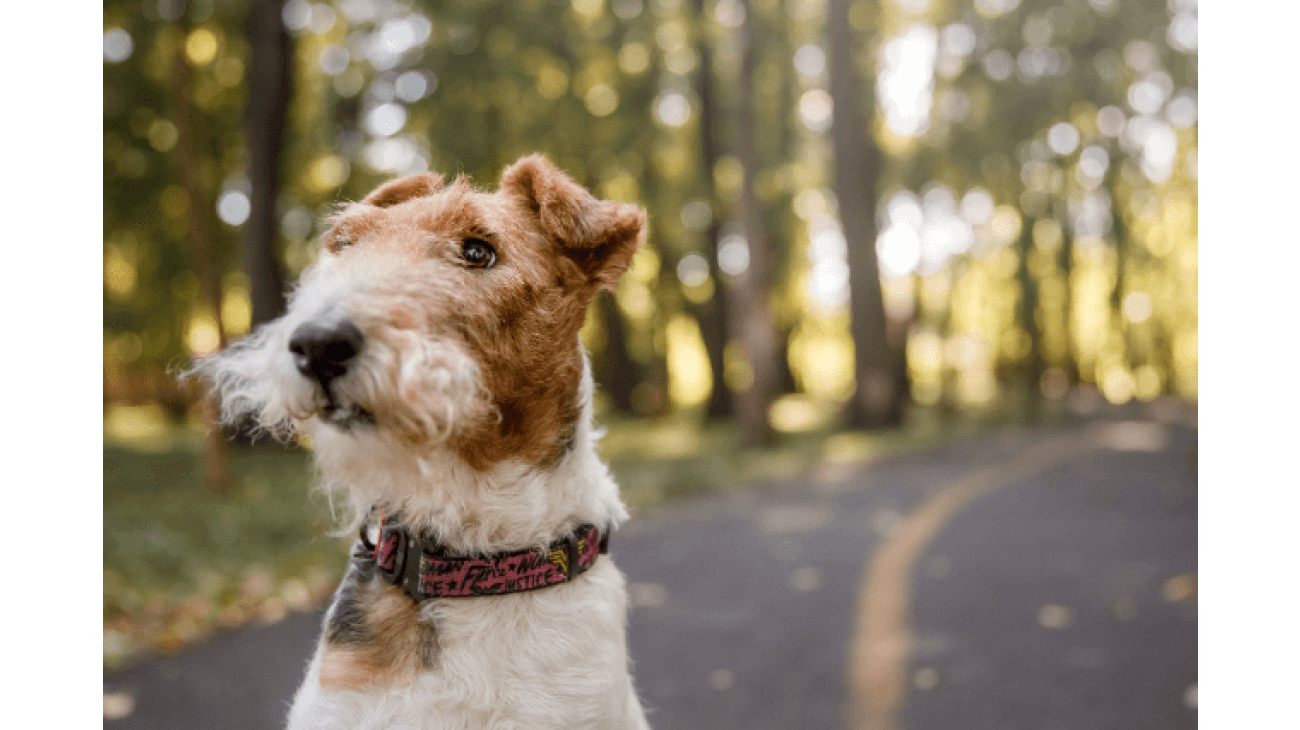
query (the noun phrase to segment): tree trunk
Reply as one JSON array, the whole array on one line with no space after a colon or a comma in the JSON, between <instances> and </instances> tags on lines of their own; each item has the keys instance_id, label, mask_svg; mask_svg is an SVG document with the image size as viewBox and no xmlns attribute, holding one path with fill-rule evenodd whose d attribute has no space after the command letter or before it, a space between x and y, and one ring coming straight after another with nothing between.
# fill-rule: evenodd
<instances>
[{"instance_id":1,"label":"tree trunk","mask_svg":"<svg viewBox=\"0 0 1300 730\"><path fill-rule=\"evenodd\" d=\"M1062 365L1068 387L1072 387L1079 382L1079 370L1078 359L1075 353L1073 332L1074 290L1072 279L1075 231L1068 207L1064 201L1059 201L1057 218L1062 230L1062 239L1058 262L1062 273L1065 292L1063 310L1061 317L1062 335L1064 342L1064 361Z\"/></svg>"},{"instance_id":2,"label":"tree trunk","mask_svg":"<svg viewBox=\"0 0 1300 730\"><path fill-rule=\"evenodd\" d=\"M191 73L181 41L177 47L172 70L173 119L177 131L176 150L177 169L187 198L187 238L190 247L191 265L200 283L199 295L216 323L219 346L225 346L226 334L221 320L222 294L219 271L213 250L215 225L213 218L213 201L200 180L194 132L194 113L191 92ZM224 494L229 491L231 479L226 439L217 421L214 397L204 392L196 405L197 415L205 429L204 460L205 487L214 494ZM185 28L181 26L181 38L186 37Z\"/></svg>"},{"instance_id":3,"label":"tree trunk","mask_svg":"<svg viewBox=\"0 0 1300 730\"><path fill-rule=\"evenodd\" d=\"M661 270L650 289L651 298L656 304L648 330L633 332L631 336L651 340L651 353L648 361L638 363L638 382L633 388L641 392L632 398L635 411L638 415L658 416L667 414L672 409L667 363L666 330L669 315L661 303L671 301L668 289L676 285L668 261L670 257L663 253L661 261ZM664 199L662 178L655 174L654 165L645 164L642 171L642 181L648 208L652 209ZM657 228L651 225L646 242L648 246L659 252L665 252L670 249L658 239L660 235Z\"/></svg>"},{"instance_id":4,"label":"tree trunk","mask_svg":"<svg viewBox=\"0 0 1300 730\"><path fill-rule=\"evenodd\" d=\"M777 332L776 385L778 395L795 394L800 390L793 370L790 364L790 343L794 327L780 327Z\"/></svg>"},{"instance_id":5,"label":"tree trunk","mask_svg":"<svg viewBox=\"0 0 1300 730\"><path fill-rule=\"evenodd\" d=\"M1017 277L1021 290L1021 296L1017 313L1020 325L1029 338L1029 350L1021 369L1025 376L1023 405L1025 418L1032 423L1040 420L1042 403L1041 382L1045 367L1043 359L1042 335L1037 316L1039 300L1038 283L1031 270L1030 258L1034 248L1033 237L1033 217L1026 216L1023 220L1018 245L1020 257L1017 273Z\"/></svg>"},{"instance_id":6,"label":"tree trunk","mask_svg":"<svg viewBox=\"0 0 1300 730\"><path fill-rule=\"evenodd\" d=\"M830 0L828 7L830 91L833 99L832 136L835 160L835 186L849 254L851 330L854 341L856 390L849 409L848 423L854 427L877 428L897 425L906 396L905 382L897 376L896 358L889 341L876 250L876 187L880 169L880 154L873 140L870 125L874 110L874 88L869 81L860 80L855 70L847 0Z\"/></svg>"},{"instance_id":7,"label":"tree trunk","mask_svg":"<svg viewBox=\"0 0 1300 730\"><path fill-rule=\"evenodd\" d=\"M606 335L606 341L600 357L601 371L597 384L608 394L615 409L623 413L630 414L634 411L632 392L640 380L639 365L631 358L626 345L627 332L616 299L612 293L602 293L597 296L596 306Z\"/></svg>"},{"instance_id":8,"label":"tree trunk","mask_svg":"<svg viewBox=\"0 0 1300 730\"><path fill-rule=\"evenodd\" d=\"M694 36L699 65L694 81L694 89L700 104L700 140L701 164L708 201L712 215L706 234L706 256L715 288L711 301L692 307L700 327L712 374L712 387L706 410L707 418L727 417L735 413L732 395L725 382L724 353L728 337L728 295L723 285L723 276L718 263L721 224L719 214L721 210L714 174L718 157L718 118L713 86L712 50L706 31L708 24L703 0L694 0L695 19Z\"/></svg>"},{"instance_id":9,"label":"tree trunk","mask_svg":"<svg viewBox=\"0 0 1300 730\"><path fill-rule=\"evenodd\" d=\"M1123 158L1118 154L1114 154L1104 182L1111 199L1112 232L1115 242L1116 265L1115 284L1111 294L1111 307L1114 319L1124 345L1121 352L1122 364L1127 368L1131 366L1131 353L1130 328L1123 313L1123 299L1128 279L1126 256L1128 245L1128 230L1120 207L1119 188Z\"/></svg>"},{"instance_id":10,"label":"tree trunk","mask_svg":"<svg viewBox=\"0 0 1300 730\"><path fill-rule=\"evenodd\" d=\"M744 173L738 215L749 249L749 266L731 279L734 300L729 303L730 329L738 338L751 372L750 383L736 395L737 418L743 446L749 448L770 442L772 431L766 414L777 389L776 359L778 351L768 291L771 278L771 252L765 225L755 190L755 178L759 170L758 155L753 133L753 82L757 56L753 33L753 8L745 2L745 19L739 28L741 56L736 106L735 149Z\"/></svg>"},{"instance_id":11,"label":"tree trunk","mask_svg":"<svg viewBox=\"0 0 1300 730\"><path fill-rule=\"evenodd\" d=\"M279 174L290 86L292 47L291 40L282 20L282 0L252 0L245 28L251 52L247 73L248 99L245 118L250 188L250 214L244 229L243 248L245 269L250 282L253 327L277 317L285 311L284 280L276 249L277 228L276 203L279 187Z\"/></svg>"}]
</instances>

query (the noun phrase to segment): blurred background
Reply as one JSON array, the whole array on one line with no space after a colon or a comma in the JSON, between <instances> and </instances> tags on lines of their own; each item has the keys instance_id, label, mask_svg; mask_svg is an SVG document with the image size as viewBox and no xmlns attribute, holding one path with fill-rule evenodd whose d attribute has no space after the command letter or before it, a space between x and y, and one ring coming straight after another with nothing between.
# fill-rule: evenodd
<instances>
[{"instance_id":1,"label":"blurred background","mask_svg":"<svg viewBox=\"0 0 1300 730\"><path fill-rule=\"evenodd\" d=\"M223 627L270 621L319 605L341 573L344 541L327 538L328 506L309 498L310 470L306 448L270 445L214 430L200 394L177 383L176 370L283 312L285 289L315 257L322 215L392 176L432 170L493 189L503 167L525 153L541 152L602 198L639 203L650 212L649 238L614 295L599 298L583 333L600 387L597 412L610 431L602 447L634 507L914 447L999 424L1045 421L1103 405L1197 399L1197 0L483 0L429 4L403 0L107 0L104 5L104 666L182 647Z\"/></svg>"}]
</instances>

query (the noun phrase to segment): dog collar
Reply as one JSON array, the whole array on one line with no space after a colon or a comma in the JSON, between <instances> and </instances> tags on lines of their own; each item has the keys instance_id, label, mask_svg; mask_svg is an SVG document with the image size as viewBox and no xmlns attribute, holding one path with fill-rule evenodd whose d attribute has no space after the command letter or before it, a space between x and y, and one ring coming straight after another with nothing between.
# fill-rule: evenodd
<instances>
[{"instance_id":1,"label":"dog collar","mask_svg":"<svg viewBox=\"0 0 1300 730\"><path fill-rule=\"evenodd\" d=\"M600 555L608 552L608 534L593 524L584 524L564 538L550 544L546 551L527 549L476 557L450 555L440 542L412 535L408 529L394 520L381 520L378 541L370 543L366 526L362 528L360 538L367 551L373 554L378 574L388 583L401 586L404 592L418 603L428 599L498 595L534 590L570 581L588 570Z\"/></svg>"}]
</instances>

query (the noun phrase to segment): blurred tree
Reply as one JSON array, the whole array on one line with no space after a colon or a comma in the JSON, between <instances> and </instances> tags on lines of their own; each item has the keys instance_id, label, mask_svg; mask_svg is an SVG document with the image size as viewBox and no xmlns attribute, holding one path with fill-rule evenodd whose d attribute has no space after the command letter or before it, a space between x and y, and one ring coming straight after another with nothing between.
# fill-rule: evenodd
<instances>
[{"instance_id":1,"label":"blurred tree","mask_svg":"<svg viewBox=\"0 0 1300 730\"><path fill-rule=\"evenodd\" d=\"M719 264L719 248L722 226L720 197L717 191L715 176L719 160L719 120L713 87L714 66L711 40L704 0L693 0L693 29L697 66L694 76L694 89L700 108L698 125L699 133L700 168L705 200L711 211L705 234L705 253L711 278L715 284L715 294L707 301L693 307L708 357L713 382L705 414L710 418L728 417L734 412L732 392L725 384L725 349L729 336L727 325L731 318L728 291L722 284L724 279Z\"/></svg>"},{"instance_id":2,"label":"blurred tree","mask_svg":"<svg viewBox=\"0 0 1300 730\"><path fill-rule=\"evenodd\" d=\"M492 0L436 6L371 0L244 0L234 3L110 0L105 5L104 127L105 387L108 402L159 403L178 416L191 407L165 370L261 322L282 307L281 263L291 275L310 262L319 220L337 200L357 199L384 178L430 168L489 186L518 155L541 151L603 197L640 201L651 211L649 242L615 297L602 298L593 311L592 362L614 407L648 415L684 407L715 415L743 405L746 443L760 443L772 397L790 389L789 363L805 391L821 364L854 359L857 393L849 393L848 364L839 369L845 385L819 388L817 398L846 398L852 423L878 426L899 420L912 376L916 401L963 406L992 404L1012 381L1025 397L1064 393L1059 383L1096 382L1113 399L1196 390L1195 3L1190 0L922 3L695 0ZM814 233L838 210L847 244L848 310L825 297L825 244ZM902 132L886 124L899 102L897 59L907 58L920 125ZM731 218L748 245L749 265L739 278L722 267ZM915 247L891 265L877 239L905 218L910 228L892 243ZM249 193L249 210L216 204Z\"/></svg>"},{"instance_id":3,"label":"blurred tree","mask_svg":"<svg viewBox=\"0 0 1300 730\"><path fill-rule=\"evenodd\" d=\"M834 100L831 128L835 157L835 186L849 259L851 325L854 342L856 389L849 406L848 421L855 426L873 428L899 425L907 395L905 379L896 367L902 351L894 349L888 337L876 248L876 188L882 160L867 123L875 113L873 86L858 79L847 0L830 0L828 7L829 60L831 95Z\"/></svg>"},{"instance_id":4,"label":"blurred tree","mask_svg":"<svg viewBox=\"0 0 1300 730\"><path fill-rule=\"evenodd\" d=\"M218 259L213 250L216 226L213 217L214 198L202 183L194 136L194 106L192 96L191 69L186 53L187 43L178 42L172 64L172 116L176 131L176 164L187 202L185 207L188 220L187 240L190 248L190 265L199 279L202 305L216 330L218 347L226 345L226 334L222 319L222 290L217 265ZM200 395L196 407L198 417L205 430L205 486L216 495L229 492L231 478L225 436L217 422L217 411L212 395ZM177 24L177 37L184 40L190 36L188 23Z\"/></svg>"},{"instance_id":5,"label":"blurred tree","mask_svg":"<svg viewBox=\"0 0 1300 730\"><path fill-rule=\"evenodd\" d=\"M743 173L737 215L748 249L748 266L730 279L730 289L734 294L734 300L728 307L732 332L737 339L746 362L745 375L739 378L736 408L742 443L746 448L766 444L773 436L767 412L778 388L776 359L779 355L770 301L770 292L772 279L770 242L755 188L755 180L760 168L757 148L753 136L754 114L753 110L754 76L758 55L753 30L753 16L749 2L743 2L744 16L737 29L740 52L740 72L737 81L733 132L735 152Z\"/></svg>"},{"instance_id":6,"label":"blurred tree","mask_svg":"<svg viewBox=\"0 0 1300 730\"><path fill-rule=\"evenodd\" d=\"M292 42L283 21L283 0L251 0L245 26L250 55L245 77L248 93L245 117L250 209L243 236L244 267L249 280L253 326L275 319L283 313L286 301L284 280L276 244L278 237L277 199L281 184L281 161L287 109L291 91Z\"/></svg>"},{"instance_id":7,"label":"blurred tree","mask_svg":"<svg viewBox=\"0 0 1300 730\"><path fill-rule=\"evenodd\" d=\"M603 293L597 296L596 309L605 333L604 343L595 364L597 383L609 395L614 409L629 415L635 411L633 392L641 377L639 364L631 358L626 345L628 334L615 297L612 293Z\"/></svg>"},{"instance_id":8,"label":"blurred tree","mask_svg":"<svg viewBox=\"0 0 1300 730\"><path fill-rule=\"evenodd\" d=\"M1034 247L1034 218L1027 217L1023 220L1016 246L1018 255L1017 278L1020 288L1017 312L1018 325L1027 337L1028 351L1022 359L1025 385L1023 405L1025 418L1033 423L1041 418L1042 402L1041 381L1046 368L1044 360L1042 328L1039 319L1039 282L1033 273Z\"/></svg>"}]
</instances>

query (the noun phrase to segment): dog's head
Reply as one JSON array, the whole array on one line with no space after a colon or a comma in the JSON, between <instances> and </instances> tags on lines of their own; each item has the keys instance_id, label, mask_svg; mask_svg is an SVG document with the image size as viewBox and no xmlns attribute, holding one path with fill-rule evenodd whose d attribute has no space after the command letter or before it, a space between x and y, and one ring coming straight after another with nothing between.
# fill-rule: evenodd
<instances>
[{"instance_id":1,"label":"dog's head","mask_svg":"<svg viewBox=\"0 0 1300 730\"><path fill-rule=\"evenodd\" d=\"M577 337L591 298L600 288L613 288L642 240L646 213L633 205L598 200L544 159L534 155L508 167L496 192L477 191L461 178L448 185L431 172L392 180L331 216L318 261L305 271L291 296L287 314L225 350L200 361L194 371L211 378L221 399L224 421L251 416L264 429L282 438L297 434L329 435L329 439L380 432L418 455L446 447L480 471L505 458L537 465L552 463L563 454L580 415L583 357Z\"/></svg>"}]
</instances>

